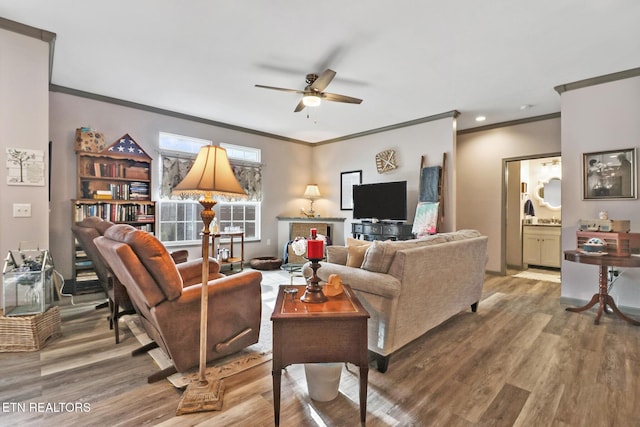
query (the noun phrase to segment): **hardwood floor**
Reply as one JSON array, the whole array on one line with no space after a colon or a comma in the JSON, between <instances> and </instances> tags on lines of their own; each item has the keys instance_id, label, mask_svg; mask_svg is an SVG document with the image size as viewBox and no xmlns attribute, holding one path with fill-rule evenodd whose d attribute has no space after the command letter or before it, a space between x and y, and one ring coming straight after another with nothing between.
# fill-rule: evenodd
<instances>
[{"instance_id":1,"label":"hardwood floor","mask_svg":"<svg viewBox=\"0 0 640 427\"><path fill-rule=\"evenodd\" d=\"M566 312L559 302L560 285L556 283L488 275L478 313L464 312L420 338L393 355L387 374L378 373L372 361L369 377L367 426L640 426L640 330L615 316L606 315L599 325L594 325L595 310L579 313ZM130 352L139 345L125 326L121 330L121 344L116 345L106 322L106 310L94 310L91 304L63 308L63 335L40 352L28 353L0 353L0 425L131 426L149 425L178 426L272 426L273 422L271 364L266 363L226 379L223 411L176 416L175 412L181 393L165 381L147 385L146 377L157 369L149 356L130 357ZM314 402L308 398L303 366L293 364L282 376L281 426L359 426L357 369L351 365L343 371L339 397L330 402ZM288 276L265 275L265 279L288 283Z\"/></svg>"}]
</instances>

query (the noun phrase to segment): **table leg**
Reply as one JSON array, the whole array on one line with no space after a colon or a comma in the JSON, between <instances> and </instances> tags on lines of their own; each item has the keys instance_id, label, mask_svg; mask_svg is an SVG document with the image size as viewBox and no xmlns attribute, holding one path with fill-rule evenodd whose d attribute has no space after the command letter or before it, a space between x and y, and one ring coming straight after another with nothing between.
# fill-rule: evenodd
<instances>
[{"instance_id":1,"label":"table leg","mask_svg":"<svg viewBox=\"0 0 640 427\"><path fill-rule=\"evenodd\" d=\"M585 306L574 308L566 308L566 311L577 312L585 311L593 307L597 302L599 305L594 324L599 324L603 312L607 312L607 306L611 308L614 313L624 320L634 325L640 326L640 322L630 318L621 312L616 305L612 297L608 293L608 266L602 264L599 268L599 292L593 296L589 302Z\"/></svg>"},{"instance_id":2,"label":"table leg","mask_svg":"<svg viewBox=\"0 0 640 427\"><path fill-rule=\"evenodd\" d=\"M606 295L605 305L609 306L613 311L614 313L624 320L634 325L639 326L640 326L640 322L633 319L627 316L620 311L615 303L613 299L610 295Z\"/></svg>"},{"instance_id":3,"label":"table leg","mask_svg":"<svg viewBox=\"0 0 640 427\"><path fill-rule=\"evenodd\" d=\"M360 394L359 392L360 408L361 421L364 426L366 420L367 400L367 395L368 373L369 369L367 364L360 365L360 370L359 374L360 378Z\"/></svg>"},{"instance_id":4,"label":"table leg","mask_svg":"<svg viewBox=\"0 0 640 427\"><path fill-rule=\"evenodd\" d=\"M570 307L566 308L566 311L574 312L578 313L584 311L585 311L593 307L599 300L599 294L594 294L592 298L585 306L579 307Z\"/></svg>"},{"instance_id":5,"label":"table leg","mask_svg":"<svg viewBox=\"0 0 640 427\"><path fill-rule=\"evenodd\" d=\"M274 417L275 427L279 426L279 420L281 388L281 369L275 369L272 371L273 389L273 397L274 413Z\"/></svg>"}]
</instances>

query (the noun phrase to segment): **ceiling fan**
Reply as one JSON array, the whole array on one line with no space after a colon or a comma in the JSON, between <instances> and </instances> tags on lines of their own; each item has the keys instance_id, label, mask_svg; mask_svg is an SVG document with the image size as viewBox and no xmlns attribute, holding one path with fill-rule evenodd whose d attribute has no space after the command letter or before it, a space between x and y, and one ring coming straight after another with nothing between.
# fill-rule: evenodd
<instances>
[{"instance_id":1,"label":"ceiling fan","mask_svg":"<svg viewBox=\"0 0 640 427\"><path fill-rule=\"evenodd\" d=\"M319 75L312 73L306 75L306 81L307 85L304 90L297 90L256 84L255 87L303 94L302 98L293 111L298 112L302 110L306 107L318 106L323 98L328 101L347 103L358 104L362 103L362 99L347 96L343 95L324 92L323 91L335 77L336 72L330 69L326 69L323 73Z\"/></svg>"}]
</instances>

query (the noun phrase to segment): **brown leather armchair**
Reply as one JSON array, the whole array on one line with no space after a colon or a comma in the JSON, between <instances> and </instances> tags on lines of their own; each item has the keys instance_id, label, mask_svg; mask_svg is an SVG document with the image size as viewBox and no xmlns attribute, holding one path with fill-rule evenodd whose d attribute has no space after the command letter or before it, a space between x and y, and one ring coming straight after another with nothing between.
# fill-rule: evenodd
<instances>
[{"instance_id":1,"label":"brown leather armchair","mask_svg":"<svg viewBox=\"0 0 640 427\"><path fill-rule=\"evenodd\" d=\"M117 345L119 342L119 335L118 318L123 315L136 313L125 288L111 272L102 257L94 243L94 239L104 234L107 229L115 224L96 216L90 216L76 223L72 227L72 232L90 260L91 260L99 282L105 293L108 299L108 305L110 313L109 318L109 322L110 328L114 330L115 340ZM188 250L179 250L170 254L176 263L186 262L188 257ZM96 308L101 308L104 306L99 304Z\"/></svg>"},{"instance_id":2,"label":"brown leather armchair","mask_svg":"<svg viewBox=\"0 0 640 427\"><path fill-rule=\"evenodd\" d=\"M149 383L158 380L177 371L182 372L199 365L199 336L202 260L195 260L180 264L175 264L164 246L154 236L126 225L115 225L106 230L105 235L95 239L95 244L113 273L126 288L140 317L143 326L148 335L166 352L175 366L148 377ZM252 271L239 273L228 277L219 273L219 264L210 258L210 279L208 288L207 361L211 361L240 350L258 341L261 315L261 273Z\"/></svg>"},{"instance_id":3,"label":"brown leather armchair","mask_svg":"<svg viewBox=\"0 0 640 427\"><path fill-rule=\"evenodd\" d=\"M93 242L94 239L104 234L107 229L114 225L112 222L107 221L95 216L91 216L86 218L72 226L72 231L78 242L84 250L87 256L92 262L93 268L96 273L98 280L108 299L108 305L110 313L109 318L109 327L114 330L115 340L117 345L119 342L119 336L118 319L121 315L135 313L134 309L125 289L111 273ZM99 305L95 308L101 308L103 305Z\"/></svg>"}]
</instances>

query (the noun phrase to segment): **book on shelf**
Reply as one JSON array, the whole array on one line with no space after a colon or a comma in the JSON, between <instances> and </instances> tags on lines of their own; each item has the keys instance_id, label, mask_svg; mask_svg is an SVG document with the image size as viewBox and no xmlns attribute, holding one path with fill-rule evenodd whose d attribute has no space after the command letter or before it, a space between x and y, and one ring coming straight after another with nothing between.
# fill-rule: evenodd
<instances>
[{"instance_id":1,"label":"book on shelf","mask_svg":"<svg viewBox=\"0 0 640 427\"><path fill-rule=\"evenodd\" d=\"M97 274L95 272L91 272L87 271L88 272L81 272L77 274L75 280L78 282L82 282L98 280Z\"/></svg>"},{"instance_id":2,"label":"book on shelf","mask_svg":"<svg viewBox=\"0 0 640 427\"><path fill-rule=\"evenodd\" d=\"M93 262L89 260L80 260L82 261L77 261L75 262L76 268L86 268L91 267L93 266Z\"/></svg>"},{"instance_id":3,"label":"book on shelf","mask_svg":"<svg viewBox=\"0 0 640 427\"><path fill-rule=\"evenodd\" d=\"M133 166L124 170L124 175L126 178L133 179L145 179L145 180L149 178L149 168L145 167L139 167Z\"/></svg>"},{"instance_id":4,"label":"book on shelf","mask_svg":"<svg viewBox=\"0 0 640 427\"><path fill-rule=\"evenodd\" d=\"M96 190L94 193L93 198L96 199L112 199L112 192L108 190Z\"/></svg>"}]
</instances>

